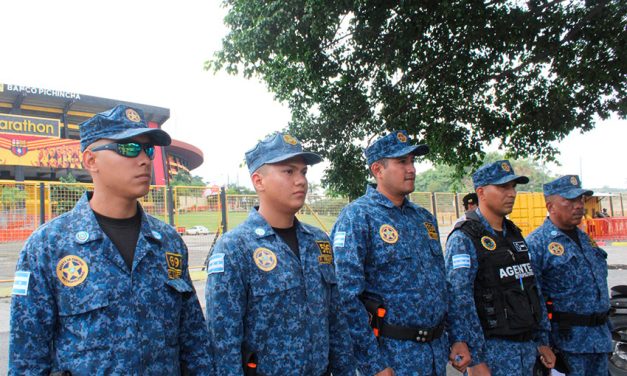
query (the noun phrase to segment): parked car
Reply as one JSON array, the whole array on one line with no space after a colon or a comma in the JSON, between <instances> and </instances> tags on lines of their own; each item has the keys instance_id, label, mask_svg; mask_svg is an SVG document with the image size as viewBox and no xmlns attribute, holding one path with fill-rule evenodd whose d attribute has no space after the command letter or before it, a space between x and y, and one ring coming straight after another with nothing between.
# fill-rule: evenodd
<instances>
[{"instance_id":1,"label":"parked car","mask_svg":"<svg viewBox=\"0 0 627 376\"><path fill-rule=\"evenodd\" d=\"M206 227L198 225L196 226L191 227L187 229L186 228L185 234L188 235L207 235L209 234L209 230Z\"/></svg>"}]
</instances>

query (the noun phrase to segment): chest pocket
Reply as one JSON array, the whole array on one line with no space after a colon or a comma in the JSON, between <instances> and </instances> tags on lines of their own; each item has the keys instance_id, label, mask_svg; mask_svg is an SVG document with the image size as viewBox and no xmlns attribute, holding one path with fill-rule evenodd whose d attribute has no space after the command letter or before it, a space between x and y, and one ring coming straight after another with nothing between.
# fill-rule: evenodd
<instances>
[{"instance_id":1,"label":"chest pocket","mask_svg":"<svg viewBox=\"0 0 627 376\"><path fill-rule=\"evenodd\" d=\"M578 263L577 258L574 254L572 250L567 250L560 256L549 254L547 261L548 265L553 269L561 271L575 271Z\"/></svg>"},{"instance_id":2,"label":"chest pocket","mask_svg":"<svg viewBox=\"0 0 627 376\"><path fill-rule=\"evenodd\" d=\"M402 244L401 239L394 244L389 244L378 238L373 247L371 255L372 259L372 263L378 267L383 268L390 265L397 265L410 262L412 257L412 250Z\"/></svg>"},{"instance_id":3,"label":"chest pocket","mask_svg":"<svg viewBox=\"0 0 627 376\"><path fill-rule=\"evenodd\" d=\"M163 312L164 316L163 323L163 333L167 344L171 346L178 344L181 311L183 306L183 302L193 291L193 287L187 283L184 279L179 278L175 279L170 279L165 282L164 291L165 289L165 304Z\"/></svg>"},{"instance_id":4,"label":"chest pocket","mask_svg":"<svg viewBox=\"0 0 627 376\"><path fill-rule=\"evenodd\" d=\"M335 273L335 271L332 265L321 265L320 268L323 280L327 285L336 285L337 283L337 279Z\"/></svg>"},{"instance_id":5,"label":"chest pocket","mask_svg":"<svg viewBox=\"0 0 627 376\"><path fill-rule=\"evenodd\" d=\"M302 282L297 274L290 270L280 270L278 267L268 273L260 270L253 274L253 278L251 280L251 292L254 297L262 297L286 292L290 290L301 286Z\"/></svg>"},{"instance_id":6,"label":"chest pocket","mask_svg":"<svg viewBox=\"0 0 627 376\"><path fill-rule=\"evenodd\" d=\"M99 349L108 349L111 345L109 335L114 330L112 326L116 315L111 307L108 293L85 285L82 289L71 291L75 288L64 289L58 293L59 335L59 340L57 346L59 351L76 352Z\"/></svg>"}]
</instances>

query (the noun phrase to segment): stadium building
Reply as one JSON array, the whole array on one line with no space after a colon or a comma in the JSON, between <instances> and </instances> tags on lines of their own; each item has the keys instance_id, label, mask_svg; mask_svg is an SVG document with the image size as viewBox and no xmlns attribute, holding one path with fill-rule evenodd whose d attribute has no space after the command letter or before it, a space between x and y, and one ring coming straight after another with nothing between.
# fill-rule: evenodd
<instances>
[{"instance_id":1,"label":"stadium building","mask_svg":"<svg viewBox=\"0 0 627 376\"><path fill-rule=\"evenodd\" d=\"M160 128L168 119L170 115L169 109L117 100L95 97L77 93L33 87L0 83L0 180L24 181L28 180L47 181L56 181L70 173L80 182L91 182L90 176L81 166L81 155L79 137L79 124L96 114L110 109L119 104L123 104L143 110L149 127ZM203 163L203 154L197 147L173 138L171 146L156 148L153 166L153 184L165 185L170 177L181 170L191 171Z\"/></svg>"}]
</instances>

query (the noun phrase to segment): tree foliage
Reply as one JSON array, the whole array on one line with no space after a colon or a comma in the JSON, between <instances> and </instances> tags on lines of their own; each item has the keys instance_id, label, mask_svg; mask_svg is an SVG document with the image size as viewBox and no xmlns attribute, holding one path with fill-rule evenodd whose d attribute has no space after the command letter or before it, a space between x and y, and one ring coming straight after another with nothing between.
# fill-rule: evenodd
<instances>
[{"instance_id":1,"label":"tree foliage","mask_svg":"<svg viewBox=\"0 0 627 376\"><path fill-rule=\"evenodd\" d=\"M253 190L244 186L239 185L235 183L229 183L226 188L226 193L228 194L249 195L253 195L257 193Z\"/></svg>"},{"instance_id":2,"label":"tree foliage","mask_svg":"<svg viewBox=\"0 0 627 376\"><path fill-rule=\"evenodd\" d=\"M170 186L205 186L206 184L200 176L192 176L188 171L181 169L176 174L171 177L170 182Z\"/></svg>"},{"instance_id":3,"label":"tree foliage","mask_svg":"<svg viewBox=\"0 0 627 376\"><path fill-rule=\"evenodd\" d=\"M415 190L425 192L458 192L462 193L473 192L472 175L474 171L470 168L465 168L461 176L455 167L442 164L436 164L433 168L418 174L417 173ZM541 162L526 158L522 159L510 160L516 174L529 177L530 183L518 187L518 191L538 192L542 192L542 185L558 177L549 172ZM491 163L506 158L500 153L490 152L485 155L484 162Z\"/></svg>"},{"instance_id":4,"label":"tree foliage","mask_svg":"<svg viewBox=\"0 0 627 376\"><path fill-rule=\"evenodd\" d=\"M367 175L362 150L374 138L389 130L405 129L419 141L430 145L432 161L456 166L458 172L481 163L486 145L495 142L513 158L532 156L551 161L557 151L553 144L576 128L587 131L593 128L596 116L604 120L613 112L624 118L627 112L625 97L627 87L625 53L627 3L621 0L578 1L536 0L483 1L469 0L417 1L284 0L280 1L224 0L228 11L224 22L230 29L221 48L205 68L261 77L279 100L286 102L292 111L291 132L332 162L323 182L332 190L354 196L362 194Z\"/></svg>"}]
</instances>

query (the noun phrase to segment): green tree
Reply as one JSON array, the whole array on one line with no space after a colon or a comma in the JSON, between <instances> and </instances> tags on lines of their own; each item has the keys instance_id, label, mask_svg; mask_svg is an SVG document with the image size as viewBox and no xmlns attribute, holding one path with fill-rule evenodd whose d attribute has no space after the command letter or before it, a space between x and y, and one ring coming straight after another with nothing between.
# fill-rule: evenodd
<instances>
[{"instance_id":1,"label":"green tree","mask_svg":"<svg viewBox=\"0 0 627 376\"><path fill-rule=\"evenodd\" d=\"M231 183L227 185L226 192L228 194L251 195L256 194L255 191L243 186L238 185L235 183Z\"/></svg>"},{"instance_id":2,"label":"green tree","mask_svg":"<svg viewBox=\"0 0 627 376\"><path fill-rule=\"evenodd\" d=\"M170 186L203 186L207 185L200 176L192 176L188 171L181 169L176 174L171 177L170 182Z\"/></svg>"},{"instance_id":3,"label":"green tree","mask_svg":"<svg viewBox=\"0 0 627 376\"><path fill-rule=\"evenodd\" d=\"M462 193L474 191L471 175L474 170L470 168L465 168L463 174L459 174L456 168L446 165L436 163L435 167L416 175L416 191L437 192L458 192ZM512 165L516 174L521 175L528 176L531 181L527 184L518 186L519 191L542 192L542 185L558 177L550 173L542 163L531 159L526 158L524 159L509 159ZM490 163L507 158L502 153L490 152L485 155L482 163Z\"/></svg>"},{"instance_id":4,"label":"green tree","mask_svg":"<svg viewBox=\"0 0 627 376\"><path fill-rule=\"evenodd\" d=\"M624 46L627 35L625 24L626 4L623 0L580 1L520 0L488 1L454 0L441 1L309 0L271 1L223 0L228 11L224 22L230 29L221 47L205 68L261 77L279 101L287 102L292 112L290 131L330 161L323 183L334 191L356 196L362 193L367 176L362 150L372 139L388 130L405 129L419 141L431 145L430 160L455 166L460 173L464 166L477 166L482 159L484 146L494 141L515 158L532 156L551 161L557 151L552 142L563 138L574 129L591 130L596 117L605 119L613 112L624 118L627 112L625 97L627 86Z\"/></svg>"},{"instance_id":5,"label":"green tree","mask_svg":"<svg viewBox=\"0 0 627 376\"><path fill-rule=\"evenodd\" d=\"M80 198L87 187L83 185L79 185L77 180L72 173L68 173L67 176L62 176L59 178L59 182L64 184L54 184L50 186L50 196L52 203L52 215L57 216L71 210Z\"/></svg>"},{"instance_id":6,"label":"green tree","mask_svg":"<svg viewBox=\"0 0 627 376\"><path fill-rule=\"evenodd\" d=\"M6 211L22 208L24 207L24 202L27 195L23 188L24 187L12 186L4 186L0 188L0 198L1 208Z\"/></svg>"}]
</instances>

